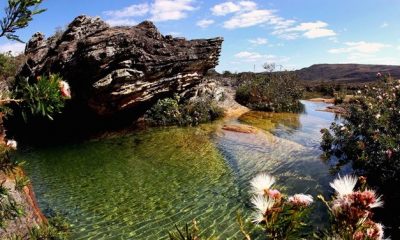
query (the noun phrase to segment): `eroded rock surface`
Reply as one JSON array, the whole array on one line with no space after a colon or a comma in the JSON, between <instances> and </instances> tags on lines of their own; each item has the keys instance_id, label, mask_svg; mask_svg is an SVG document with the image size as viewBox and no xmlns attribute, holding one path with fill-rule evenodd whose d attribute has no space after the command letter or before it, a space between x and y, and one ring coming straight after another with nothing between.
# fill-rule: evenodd
<instances>
[{"instance_id":1,"label":"eroded rock surface","mask_svg":"<svg viewBox=\"0 0 400 240\"><path fill-rule=\"evenodd\" d=\"M42 33L36 33L28 43L26 49L28 59L27 63L22 69L20 75L29 76L33 79L37 76L51 72L58 73L71 84L74 99L83 102L100 115L106 115L133 108L162 97L185 91L198 84L206 72L217 65L223 39L219 38L187 41L183 38L177 38L161 35L153 23L146 21L132 27L111 27L101 19L85 16L78 16L62 34L46 39Z\"/></svg>"},{"instance_id":2,"label":"eroded rock surface","mask_svg":"<svg viewBox=\"0 0 400 240\"><path fill-rule=\"evenodd\" d=\"M16 189L16 182L15 177L18 176L22 177L26 174L21 169L17 168L13 174L6 175L0 171L0 181L4 189L7 189L10 198L12 198L15 203L21 211L22 211L23 215L15 218L15 220L6 221L5 228L0 228L0 239L29 239L29 230L32 228L38 227L48 222L45 217L42 213L38 206L31 184L29 184L21 189ZM16 236L21 237L17 238Z\"/></svg>"}]
</instances>

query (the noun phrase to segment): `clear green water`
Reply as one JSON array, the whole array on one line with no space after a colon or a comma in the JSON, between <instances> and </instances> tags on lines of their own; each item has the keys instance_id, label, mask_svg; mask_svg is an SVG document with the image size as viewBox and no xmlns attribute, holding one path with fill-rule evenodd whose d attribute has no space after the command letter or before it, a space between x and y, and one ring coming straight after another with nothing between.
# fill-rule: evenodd
<instances>
[{"instance_id":1,"label":"clear green water","mask_svg":"<svg viewBox=\"0 0 400 240\"><path fill-rule=\"evenodd\" d=\"M191 128L177 128L155 129L139 132L129 136L71 145L28 150L18 156L28 162L26 169L31 178L38 201L42 209L63 213L73 225L73 239L166 239L168 231L176 224L181 225L195 218L206 235L214 234L222 239L240 239L236 222L236 211L241 210L246 215L251 211L249 205L248 181L259 172L266 171L278 177L280 185L287 186L287 193L306 192L313 194L327 193L330 179L328 168L320 159L321 152L318 147L320 139L319 128L326 127L334 120L334 114L314 110L324 108L325 104L305 102L307 112L293 117L289 122L286 117L252 113L250 118L241 118L242 123L250 124L261 129L257 134L247 134L230 132L221 130L222 122ZM313 220L318 223L324 223L326 217L318 204L315 211L320 213ZM262 128L265 121L275 122L273 128ZM239 120L229 120L237 124Z\"/></svg>"}]
</instances>

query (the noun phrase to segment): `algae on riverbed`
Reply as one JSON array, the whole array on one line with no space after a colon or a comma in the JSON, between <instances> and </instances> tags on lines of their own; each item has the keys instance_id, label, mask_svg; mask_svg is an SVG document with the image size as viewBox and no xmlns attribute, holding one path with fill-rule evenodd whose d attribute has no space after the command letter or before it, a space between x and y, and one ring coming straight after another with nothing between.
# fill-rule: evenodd
<instances>
[{"instance_id":1,"label":"algae on riverbed","mask_svg":"<svg viewBox=\"0 0 400 240\"><path fill-rule=\"evenodd\" d=\"M228 167L210 139L213 127L207 124L196 128L179 128L157 129L136 133L135 135L66 146L36 150L20 156L29 160L28 172L32 179L42 209L63 212L73 225L73 239L83 239L94 238L99 239L119 236L123 238L132 237L136 239L158 239L167 236L168 230L172 229L175 223L182 224L196 218L203 230L209 233L216 230L224 238L235 235L235 216L238 205L230 199L238 198L238 190Z\"/></svg>"},{"instance_id":2,"label":"algae on riverbed","mask_svg":"<svg viewBox=\"0 0 400 240\"><path fill-rule=\"evenodd\" d=\"M275 129L279 124L295 129L299 128L301 126L300 119L300 115L293 113L279 113L265 112L255 111L251 111L246 113L239 117L239 121L250 125L255 126L266 131L271 131Z\"/></svg>"}]
</instances>

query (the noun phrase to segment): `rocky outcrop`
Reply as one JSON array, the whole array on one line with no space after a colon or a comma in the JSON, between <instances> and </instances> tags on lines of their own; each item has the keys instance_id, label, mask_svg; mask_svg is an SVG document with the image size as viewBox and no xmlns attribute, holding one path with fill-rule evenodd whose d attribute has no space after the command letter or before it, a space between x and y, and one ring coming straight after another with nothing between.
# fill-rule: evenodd
<instances>
[{"instance_id":1,"label":"rocky outcrop","mask_svg":"<svg viewBox=\"0 0 400 240\"><path fill-rule=\"evenodd\" d=\"M223 39L219 38L187 41L183 38L175 38L169 35L163 37L152 22L146 21L132 27L111 27L101 19L84 16L78 16L63 33L48 39L41 33L36 33L28 43L25 52L28 59L20 74L34 79L41 74L58 73L71 84L73 99L86 104L99 115L107 115L138 107L162 97L186 91L199 83L206 72L217 65Z\"/></svg>"},{"instance_id":2,"label":"rocky outcrop","mask_svg":"<svg viewBox=\"0 0 400 240\"><path fill-rule=\"evenodd\" d=\"M38 206L31 184L29 184L21 189L17 189L16 185L16 176L20 177L24 177L25 173L20 168L16 168L12 174L6 175L0 172L0 182L3 188L7 189L9 196L17 206L23 214L19 217L16 217L15 220L6 221L5 228L0 228L0 239L13 239L17 236L22 238L20 239L29 239L28 235L31 228L35 228L47 223L47 219L42 213Z\"/></svg>"}]
</instances>

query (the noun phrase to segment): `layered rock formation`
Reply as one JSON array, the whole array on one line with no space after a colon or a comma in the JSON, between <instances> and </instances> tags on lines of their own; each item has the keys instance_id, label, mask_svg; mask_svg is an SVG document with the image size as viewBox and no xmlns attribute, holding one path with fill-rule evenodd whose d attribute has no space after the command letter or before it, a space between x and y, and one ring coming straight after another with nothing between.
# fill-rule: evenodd
<instances>
[{"instance_id":1,"label":"layered rock formation","mask_svg":"<svg viewBox=\"0 0 400 240\"><path fill-rule=\"evenodd\" d=\"M210 69L216 66L220 52L223 39L219 38L187 41L183 38L177 38L161 35L153 23L146 21L134 27L111 27L101 19L84 16L78 16L62 34L46 39L42 33L36 33L28 43L26 48L27 62L19 75L28 76L32 79L41 74L58 73L71 84L73 99L86 104L99 115L108 115L137 107L162 97L185 91L200 83L201 78Z\"/></svg>"}]
</instances>

